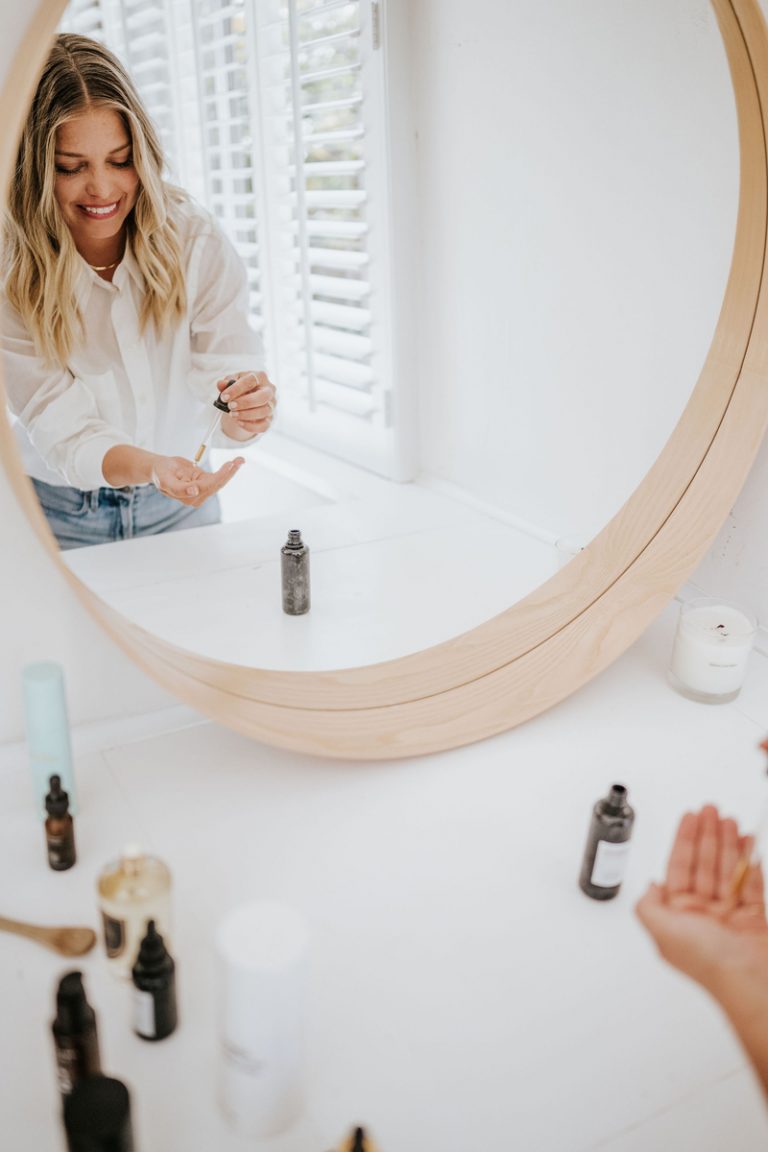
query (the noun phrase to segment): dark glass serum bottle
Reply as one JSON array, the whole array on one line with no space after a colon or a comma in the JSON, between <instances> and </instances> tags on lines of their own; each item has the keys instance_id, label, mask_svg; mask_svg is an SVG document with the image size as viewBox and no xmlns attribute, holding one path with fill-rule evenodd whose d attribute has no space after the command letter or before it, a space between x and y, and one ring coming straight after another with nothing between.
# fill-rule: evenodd
<instances>
[{"instance_id":1,"label":"dark glass serum bottle","mask_svg":"<svg viewBox=\"0 0 768 1152\"><path fill-rule=\"evenodd\" d=\"M133 1027L138 1036L148 1040L160 1040L171 1034L177 1026L177 1007L175 985L175 964L164 944L162 936L157 932L154 920L150 920L140 946L138 957L132 969L133 995Z\"/></svg>"},{"instance_id":2,"label":"dark glass serum bottle","mask_svg":"<svg viewBox=\"0 0 768 1152\"><path fill-rule=\"evenodd\" d=\"M81 1080L100 1073L100 1057L95 1012L87 1001L80 971L66 973L60 980L56 997L56 1015L52 1027L57 1063L59 1089L66 1097Z\"/></svg>"},{"instance_id":3,"label":"dark glass serum bottle","mask_svg":"<svg viewBox=\"0 0 768 1152\"><path fill-rule=\"evenodd\" d=\"M284 613L291 615L302 615L310 610L310 589L309 548L302 542L300 530L290 530L286 543L281 550L282 600Z\"/></svg>"},{"instance_id":4,"label":"dark glass serum bottle","mask_svg":"<svg viewBox=\"0 0 768 1152\"><path fill-rule=\"evenodd\" d=\"M101 1074L80 1082L64 1102L64 1122L68 1152L135 1152L130 1111L130 1098L128 1090L121 1081Z\"/></svg>"},{"instance_id":5,"label":"dark glass serum bottle","mask_svg":"<svg viewBox=\"0 0 768 1152\"><path fill-rule=\"evenodd\" d=\"M598 800L593 809L579 882L581 889L590 897L600 900L611 899L618 894L624 874L634 820L634 811L627 801L627 788L620 784L614 784L605 798Z\"/></svg>"},{"instance_id":6,"label":"dark glass serum bottle","mask_svg":"<svg viewBox=\"0 0 768 1152\"><path fill-rule=\"evenodd\" d=\"M76 855L73 820L69 810L69 795L61 786L61 778L57 775L51 775L49 783L49 791L45 799L46 818L45 825L46 841L49 866L54 870L67 870L76 863Z\"/></svg>"}]
</instances>

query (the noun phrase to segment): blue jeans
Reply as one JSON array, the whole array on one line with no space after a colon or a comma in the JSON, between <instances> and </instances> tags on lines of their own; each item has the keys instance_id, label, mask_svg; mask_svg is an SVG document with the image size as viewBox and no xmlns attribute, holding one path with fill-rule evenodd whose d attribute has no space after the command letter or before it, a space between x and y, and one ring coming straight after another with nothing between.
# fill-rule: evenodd
<instances>
[{"instance_id":1,"label":"blue jeans","mask_svg":"<svg viewBox=\"0 0 768 1152\"><path fill-rule=\"evenodd\" d=\"M152 485L117 488L103 487L89 492L66 486L53 485L31 478L36 493L51 530L63 550L218 523L221 517L218 496L211 497L199 508L192 508L164 495Z\"/></svg>"}]
</instances>

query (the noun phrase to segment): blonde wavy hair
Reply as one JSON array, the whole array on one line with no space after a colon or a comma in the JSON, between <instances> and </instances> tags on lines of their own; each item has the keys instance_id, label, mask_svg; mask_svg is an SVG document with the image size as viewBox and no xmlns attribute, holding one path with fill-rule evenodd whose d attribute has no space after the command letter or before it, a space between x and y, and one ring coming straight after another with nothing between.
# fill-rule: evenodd
<instances>
[{"instance_id":1,"label":"blonde wavy hair","mask_svg":"<svg viewBox=\"0 0 768 1152\"><path fill-rule=\"evenodd\" d=\"M6 296L21 316L33 338L39 355L49 364L66 367L75 344L83 335L83 319L75 299L75 285L83 265L54 194L55 170L54 153L58 127L95 107L115 109L122 117L132 142L133 162L140 183L136 203L127 220L128 239L143 279L145 292L140 317L142 331L152 321L160 331L183 316L187 306L175 207L187 196L162 179L164 156L156 131L126 71L118 59L100 43L80 35L60 34L56 39L39 82L22 135L3 222L2 271Z\"/></svg>"}]
</instances>

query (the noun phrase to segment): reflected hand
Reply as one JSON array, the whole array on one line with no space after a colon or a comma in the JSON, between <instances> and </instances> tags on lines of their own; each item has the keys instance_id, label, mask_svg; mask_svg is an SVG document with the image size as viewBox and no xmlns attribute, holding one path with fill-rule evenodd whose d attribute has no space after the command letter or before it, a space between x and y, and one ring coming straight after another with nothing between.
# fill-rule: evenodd
<instances>
[{"instance_id":1,"label":"reflected hand","mask_svg":"<svg viewBox=\"0 0 768 1152\"><path fill-rule=\"evenodd\" d=\"M206 471L190 460L180 457L156 456L153 461L151 481L163 494L191 507L199 507L232 479L244 462L244 458L240 457L226 463L217 471L212 473Z\"/></svg>"},{"instance_id":2,"label":"reflected hand","mask_svg":"<svg viewBox=\"0 0 768 1152\"><path fill-rule=\"evenodd\" d=\"M276 389L264 372L247 372L234 373L215 383L222 397L230 406L230 412L222 418L221 426L226 435L233 439L243 441L262 434L268 430L273 420L276 401Z\"/></svg>"},{"instance_id":3,"label":"reflected hand","mask_svg":"<svg viewBox=\"0 0 768 1152\"><path fill-rule=\"evenodd\" d=\"M735 820L720 817L716 807L707 804L699 813L686 813L680 822L668 862L666 879L663 885L652 884L636 906L637 915L652 937L665 960L718 996L733 975L755 975L768 986L768 922L766 918L762 869L751 865L738 897L732 894L733 879L740 859L752 849L752 837L740 836Z\"/></svg>"}]
</instances>

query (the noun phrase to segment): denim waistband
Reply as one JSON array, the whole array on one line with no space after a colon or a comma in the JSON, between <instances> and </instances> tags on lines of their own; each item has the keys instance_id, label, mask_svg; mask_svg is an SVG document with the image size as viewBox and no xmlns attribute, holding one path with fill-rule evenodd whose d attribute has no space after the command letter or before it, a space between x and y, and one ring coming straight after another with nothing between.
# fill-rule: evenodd
<instances>
[{"instance_id":1,"label":"denim waistband","mask_svg":"<svg viewBox=\"0 0 768 1152\"><path fill-rule=\"evenodd\" d=\"M91 510L95 510L100 506L115 506L130 503L135 497L145 493L149 493L157 491L153 485L138 485L134 486L125 486L117 488L105 487L84 492L83 494Z\"/></svg>"}]
</instances>

